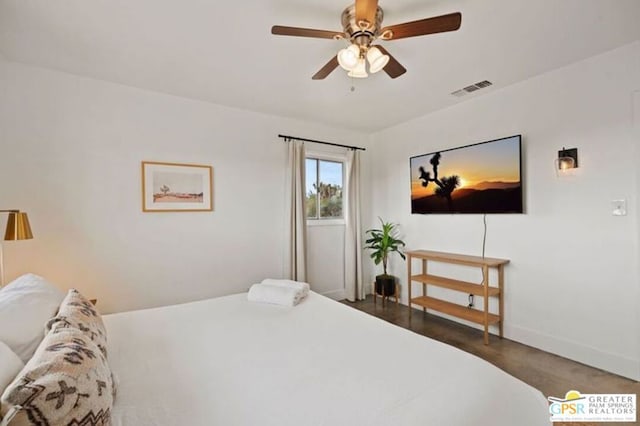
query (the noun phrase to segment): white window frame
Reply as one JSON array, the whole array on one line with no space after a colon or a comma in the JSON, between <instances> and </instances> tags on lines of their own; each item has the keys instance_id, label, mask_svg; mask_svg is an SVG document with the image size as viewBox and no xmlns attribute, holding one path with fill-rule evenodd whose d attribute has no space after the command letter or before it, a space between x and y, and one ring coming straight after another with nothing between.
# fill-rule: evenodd
<instances>
[{"instance_id":1,"label":"white window frame","mask_svg":"<svg viewBox=\"0 0 640 426\"><path fill-rule=\"evenodd\" d=\"M307 226L344 226L346 223L344 218L346 199L344 195L346 191L345 184L345 176L347 168L347 159L346 155L335 153L331 153L309 150L307 150L305 154L305 159L315 159L342 163L342 174L343 204L342 208L343 214L342 218L323 219L321 218L306 218L306 222ZM318 171L319 173L319 166Z\"/></svg>"}]
</instances>

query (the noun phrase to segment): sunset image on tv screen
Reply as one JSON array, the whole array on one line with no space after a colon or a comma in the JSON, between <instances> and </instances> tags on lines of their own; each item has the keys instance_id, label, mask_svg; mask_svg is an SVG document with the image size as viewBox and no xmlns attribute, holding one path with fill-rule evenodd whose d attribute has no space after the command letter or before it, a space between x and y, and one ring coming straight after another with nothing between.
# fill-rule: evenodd
<instances>
[{"instance_id":1,"label":"sunset image on tv screen","mask_svg":"<svg viewBox=\"0 0 640 426\"><path fill-rule=\"evenodd\" d=\"M493 141L417 156L410 159L412 214L444 213L523 213L521 174L521 139L519 135Z\"/></svg>"}]
</instances>

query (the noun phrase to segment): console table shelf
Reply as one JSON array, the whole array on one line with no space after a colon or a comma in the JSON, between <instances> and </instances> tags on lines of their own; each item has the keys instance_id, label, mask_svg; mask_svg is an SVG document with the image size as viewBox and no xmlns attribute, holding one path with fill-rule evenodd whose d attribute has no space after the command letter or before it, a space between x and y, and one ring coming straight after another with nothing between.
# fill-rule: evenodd
<instances>
[{"instance_id":1,"label":"console table shelf","mask_svg":"<svg viewBox=\"0 0 640 426\"><path fill-rule=\"evenodd\" d=\"M510 260L423 250L407 251L409 305L419 305L425 310L430 309L483 325L484 329L484 343L489 344L488 326L496 323L499 327L499 336L503 337L503 325L504 321L503 310L504 267ZM480 284L429 274L428 270L428 261L478 267L482 269L483 280ZM483 298L483 310L476 309L427 296L427 285L431 285L481 297ZM491 267L497 269L498 275L498 286L489 286L489 273ZM422 296L412 298L412 282L421 283L423 288ZM489 297L498 297L498 314L489 312ZM416 275L412 271L414 258L422 261L422 273Z\"/></svg>"},{"instance_id":2,"label":"console table shelf","mask_svg":"<svg viewBox=\"0 0 640 426\"><path fill-rule=\"evenodd\" d=\"M474 284L463 281L432 275L424 274L420 274L411 276L412 281L417 281L423 283L458 291L479 296L484 296L484 286L481 284ZM500 293L500 289L496 287L489 287L489 296L496 296Z\"/></svg>"},{"instance_id":3,"label":"console table shelf","mask_svg":"<svg viewBox=\"0 0 640 426\"><path fill-rule=\"evenodd\" d=\"M484 324L485 319L484 312L479 310L438 299L425 296L413 298L412 303L440 312L446 313L466 320L480 324ZM489 324L499 323L501 318L497 315L489 313L488 318Z\"/></svg>"}]
</instances>

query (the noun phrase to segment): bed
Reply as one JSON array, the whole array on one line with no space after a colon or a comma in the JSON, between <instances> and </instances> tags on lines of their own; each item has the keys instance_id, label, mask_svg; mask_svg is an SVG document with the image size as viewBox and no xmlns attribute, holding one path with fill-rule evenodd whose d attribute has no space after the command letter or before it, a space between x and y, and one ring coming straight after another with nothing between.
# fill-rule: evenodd
<instances>
[{"instance_id":1,"label":"bed","mask_svg":"<svg viewBox=\"0 0 640 426\"><path fill-rule=\"evenodd\" d=\"M114 426L203 425L446 425L536 426L549 424L548 404L540 392L481 359L457 349L390 324L312 292L303 302L293 308L248 302L246 293L178 305L103 316L108 336L109 365L116 376L117 394L112 412Z\"/></svg>"}]
</instances>

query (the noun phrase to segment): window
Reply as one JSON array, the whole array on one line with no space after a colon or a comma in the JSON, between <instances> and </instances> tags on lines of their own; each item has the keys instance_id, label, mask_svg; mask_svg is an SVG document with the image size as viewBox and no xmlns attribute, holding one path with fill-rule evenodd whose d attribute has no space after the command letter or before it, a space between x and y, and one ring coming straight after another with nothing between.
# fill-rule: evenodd
<instances>
[{"instance_id":1,"label":"window","mask_svg":"<svg viewBox=\"0 0 640 426\"><path fill-rule=\"evenodd\" d=\"M306 214L308 219L343 219L343 163L339 161L333 161L315 158L307 158L305 166L306 168Z\"/></svg>"}]
</instances>

